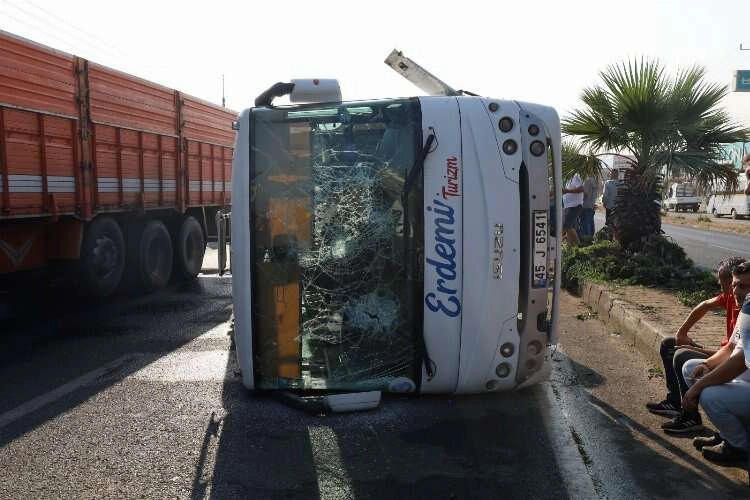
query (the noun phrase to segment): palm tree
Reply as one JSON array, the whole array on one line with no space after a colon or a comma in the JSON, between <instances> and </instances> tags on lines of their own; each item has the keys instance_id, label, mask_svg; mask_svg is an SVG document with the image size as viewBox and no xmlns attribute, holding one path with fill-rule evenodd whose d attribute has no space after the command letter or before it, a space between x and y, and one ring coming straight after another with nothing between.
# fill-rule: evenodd
<instances>
[{"instance_id":1,"label":"palm tree","mask_svg":"<svg viewBox=\"0 0 750 500\"><path fill-rule=\"evenodd\" d=\"M705 70L698 66L681 70L672 78L659 62L642 59L616 64L599 73L603 83L586 89L580 94L584 107L574 111L562 121L562 131L572 140L563 154L567 172L591 173L592 165L603 165L593 159L605 154L626 155L632 166L618 192L617 207L611 216L616 236L624 246L638 248L647 237L661 232L660 203L663 176L682 175L693 178L698 185L709 186L721 182L731 189L737 186L737 172L722 162L722 144L745 141L750 137L750 130L732 122L728 115L719 105L728 92L727 87L705 82Z\"/></svg>"}]
</instances>

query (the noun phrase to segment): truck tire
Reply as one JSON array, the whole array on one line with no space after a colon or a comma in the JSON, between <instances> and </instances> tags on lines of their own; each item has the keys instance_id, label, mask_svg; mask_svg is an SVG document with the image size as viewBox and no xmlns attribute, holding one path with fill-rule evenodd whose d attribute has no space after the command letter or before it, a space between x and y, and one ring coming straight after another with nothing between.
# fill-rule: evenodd
<instances>
[{"instance_id":1,"label":"truck tire","mask_svg":"<svg viewBox=\"0 0 750 500\"><path fill-rule=\"evenodd\" d=\"M136 259L133 266L137 275L139 287L146 291L152 291L166 286L172 273L173 253L170 235L165 225L160 220L151 220L145 224L138 243Z\"/></svg>"},{"instance_id":2,"label":"truck tire","mask_svg":"<svg viewBox=\"0 0 750 500\"><path fill-rule=\"evenodd\" d=\"M176 236L175 245L175 255L174 270L178 278L183 279L191 279L196 277L201 270L206 247L206 243L200 223L193 216L188 216L183 221Z\"/></svg>"},{"instance_id":3,"label":"truck tire","mask_svg":"<svg viewBox=\"0 0 750 500\"><path fill-rule=\"evenodd\" d=\"M106 297L114 293L120 283L124 271L126 254L124 238L119 224L112 217L97 217L87 225L81 248L80 261L80 275L86 290L89 294L98 297Z\"/></svg>"}]
</instances>

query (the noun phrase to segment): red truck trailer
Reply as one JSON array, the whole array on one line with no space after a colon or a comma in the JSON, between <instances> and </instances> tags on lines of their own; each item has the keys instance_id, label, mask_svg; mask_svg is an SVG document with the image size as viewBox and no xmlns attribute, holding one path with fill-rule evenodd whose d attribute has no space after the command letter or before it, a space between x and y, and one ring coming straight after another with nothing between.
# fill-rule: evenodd
<instances>
[{"instance_id":1,"label":"red truck trailer","mask_svg":"<svg viewBox=\"0 0 750 500\"><path fill-rule=\"evenodd\" d=\"M75 263L77 276L89 294L107 297L123 285L149 291L164 286L173 275L188 277L198 274L216 211L230 204L234 112L176 91L0 31L0 275L43 268L57 262Z\"/></svg>"}]
</instances>

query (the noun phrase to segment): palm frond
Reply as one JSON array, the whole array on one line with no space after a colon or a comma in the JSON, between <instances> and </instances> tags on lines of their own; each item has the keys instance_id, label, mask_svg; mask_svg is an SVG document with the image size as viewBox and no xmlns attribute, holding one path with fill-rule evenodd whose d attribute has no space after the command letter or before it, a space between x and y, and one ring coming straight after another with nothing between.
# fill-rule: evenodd
<instances>
[{"instance_id":1,"label":"palm frond","mask_svg":"<svg viewBox=\"0 0 750 500\"><path fill-rule=\"evenodd\" d=\"M731 164L714 160L712 154L700 151L681 151L670 154L663 154L657 158L664 164L666 177L684 177L691 178L696 185L707 190L719 184L732 191L738 189L738 173Z\"/></svg>"},{"instance_id":2,"label":"palm frond","mask_svg":"<svg viewBox=\"0 0 750 500\"><path fill-rule=\"evenodd\" d=\"M601 181L604 164L594 153L586 152L580 144L567 140L562 143L561 151L563 180L566 182L578 173L583 180L591 176Z\"/></svg>"},{"instance_id":3,"label":"palm frond","mask_svg":"<svg viewBox=\"0 0 750 500\"><path fill-rule=\"evenodd\" d=\"M722 99L729 93L726 86L706 81L706 70L698 65L682 69L671 77L659 61L642 58L624 61L608 67L600 73L601 83L583 90L581 97L582 106L562 120L563 132L576 140L564 156L564 172L587 172L586 158L595 154L627 152L635 158L634 168L629 173L627 210L621 209L616 226L652 213L653 206L638 208L640 203L652 204L661 174L689 177L698 185L706 188L719 185L732 189L736 189L738 172L724 160L723 144L750 141L750 129L733 121L721 106ZM627 231L638 229L635 224Z\"/></svg>"}]
</instances>

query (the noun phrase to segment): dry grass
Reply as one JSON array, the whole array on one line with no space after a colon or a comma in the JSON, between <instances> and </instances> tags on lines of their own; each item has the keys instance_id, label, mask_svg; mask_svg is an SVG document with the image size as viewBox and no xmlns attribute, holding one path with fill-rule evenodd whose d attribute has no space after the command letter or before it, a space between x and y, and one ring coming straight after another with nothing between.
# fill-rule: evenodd
<instances>
[{"instance_id":1,"label":"dry grass","mask_svg":"<svg viewBox=\"0 0 750 500\"><path fill-rule=\"evenodd\" d=\"M682 215L667 213L662 216L663 222L671 224L680 225L702 229L710 228L712 230L722 232L737 234L745 236L750 235L750 223L717 218L711 218L708 216L702 215L697 218L686 217Z\"/></svg>"}]
</instances>

